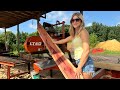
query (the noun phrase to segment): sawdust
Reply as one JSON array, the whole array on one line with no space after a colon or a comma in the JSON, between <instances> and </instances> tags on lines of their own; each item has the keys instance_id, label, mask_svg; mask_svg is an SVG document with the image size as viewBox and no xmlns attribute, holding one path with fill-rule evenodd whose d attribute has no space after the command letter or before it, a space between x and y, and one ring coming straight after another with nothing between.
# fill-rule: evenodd
<instances>
[{"instance_id":1,"label":"sawdust","mask_svg":"<svg viewBox=\"0 0 120 90\"><path fill-rule=\"evenodd\" d=\"M109 40L102 42L101 42L94 47L96 48L101 48L105 50L114 51L120 51L120 42L115 39L111 40Z\"/></svg>"},{"instance_id":2,"label":"sawdust","mask_svg":"<svg viewBox=\"0 0 120 90\"><path fill-rule=\"evenodd\" d=\"M48 70L44 70L40 72L41 78L39 79L64 79L64 77L60 71L58 70L53 70L52 73L53 76L51 78L50 73L50 71ZM19 65L21 66L11 67L10 71L11 75L13 75L19 73L25 72L28 71L27 66L28 65ZM7 67L2 65L1 64L0 73L0 79L7 79ZM18 76L12 77L9 79L32 79L31 75L27 73L25 74L20 75ZM33 70L31 65L31 72Z\"/></svg>"}]
</instances>

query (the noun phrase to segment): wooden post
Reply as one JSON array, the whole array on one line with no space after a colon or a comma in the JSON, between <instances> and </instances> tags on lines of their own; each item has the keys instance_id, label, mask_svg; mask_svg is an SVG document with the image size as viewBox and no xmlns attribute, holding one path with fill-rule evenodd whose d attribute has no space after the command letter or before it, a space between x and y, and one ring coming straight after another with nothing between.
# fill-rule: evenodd
<instances>
[{"instance_id":1,"label":"wooden post","mask_svg":"<svg viewBox=\"0 0 120 90\"><path fill-rule=\"evenodd\" d=\"M83 11L81 11L80 12L83 16Z\"/></svg>"},{"instance_id":2,"label":"wooden post","mask_svg":"<svg viewBox=\"0 0 120 90\"><path fill-rule=\"evenodd\" d=\"M5 29L5 43L6 51L8 51L7 39L6 28Z\"/></svg>"},{"instance_id":3,"label":"wooden post","mask_svg":"<svg viewBox=\"0 0 120 90\"><path fill-rule=\"evenodd\" d=\"M19 48L20 41L19 40L20 36L19 38L19 23L17 26L17 47L18 55L20 51Z\"/></svg>"},{"instance_id":4,"label":"wooden post","mask_svg":"<svg viewBox=\"0 0 120 90\"><path fill-rule=\"evenodd\" d=\"M7 67L7 79L10 79L10 68L12 67L8 66Z\"/></svg>"},{"instance_id":5,"label":"wooden post","mask_svg":"<svg viewBox=\"0 0 120 90\"><path fill-rule=\"evenodd\" d=\"M31 64L29 60L27 64L28 66L28 74L30 74L30 64Z\"/></svg>"},{"instance_id":6,"label":"wooden post","mask_svg":"<svg viewBox=\"0 0 120 90\"><path fill-rule=\"evenodd\" d=\"M63 20L62 25L62 39L66 38L65 37L65 22ZM62 44L62 50L64 54L66 49L66 48L65 44Z\"/></svg>"}]
</instances>

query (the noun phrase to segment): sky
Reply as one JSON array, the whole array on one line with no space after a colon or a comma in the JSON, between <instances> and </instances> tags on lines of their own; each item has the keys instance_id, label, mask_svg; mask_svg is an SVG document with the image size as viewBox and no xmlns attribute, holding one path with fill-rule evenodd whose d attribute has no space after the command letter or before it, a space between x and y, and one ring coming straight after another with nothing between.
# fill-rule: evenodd
<instances>
[{"instance_id":1,"label":"sky","mask_svg":"<svg viewBox=\"0 0 120 90\"><path fill-rule=\"evenodd\" d=\"M85 26L91 26L93 22L102 23L104 25L111 26L115 26L119 24L120 24L120 11L83 11L84 20L85 22ZM57 20L61 22L64 21L66 22L64 23L68 25L71 23L69 22L71 17L74 12L81 12L79 11L52 11L46 14L46 18L40 18L40 23L43 24L43 22L47 22L53 24L55 24ZM30 34L31 33L37 31L37 20L33 19L29 20L23 23L19 24L19 28L20 32L26 32ZM15 26L5 29L8 31L12 31L13 33L17 33L17 26ZM0 28L0 32L4 32L4 29L2 28Z\"/></svg>"}]
</instances>

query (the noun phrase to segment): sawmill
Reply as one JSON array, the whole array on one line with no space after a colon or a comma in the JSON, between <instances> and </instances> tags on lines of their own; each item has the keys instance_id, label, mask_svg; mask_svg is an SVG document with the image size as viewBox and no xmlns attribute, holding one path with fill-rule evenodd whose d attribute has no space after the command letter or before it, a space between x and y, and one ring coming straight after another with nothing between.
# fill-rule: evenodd
<instances>
[{"instance_id":1,"label":"sawmill","mask_svg":"<svg viewBox=\"0 0 120 90\"><path fill-rule=\"evenodd\" d=\"M61 21L55 20L57 21L53 24L47 23L49 22L44 22L42 26L44 27L42 28L39 24L40 18L46 18L46 14L52 11L0 11L0 28L4 28L5 32L5 39L6 37L6 29L14 26L17 25L17 40L18 44L17 46L17 50L19 54L18 56L10 55L9 56L9 51L5 40L5 44L4 45L0 44L1 47L3 47L0 52L0 66L5 66L7 67L7 71L6 76L7 74L7 79L27 73L32 75L32 78L36 78L31 74L40 74L40 72L44 70L48 70L50 71L50 75L52 78L52 70L59 70L62 72L63 72L59 64L56 63L56 60L54 60L54 56L50 52L48 49L48 48L53 46L54 47L54 45L52 45L49 41L50 46L47 46L44 41L43 43L44 38L41 38L40 35L42 35L39 30L43 30L42 29L46 30L47 34L54 40L58 40L63 39L68 36L69 36L69 34L65 32L65 21ZM119 58L115 57L113 63L113 58L109 57L99 56L92 56L93 60L94 58L95 69L96 67L96 72L93 78L94 79L99 79L103 77L105 75L111 75L115 78L120 78L120 65L118 62ZM20 52L19 47L20 38L19 35L19 24L29 20L32 20L30 19L34 19L37 21L38 29L39 36L35 36L27 37L26 41L24 42L24 46L25 52ZM70 51L67 50L67 45L65 44L61 44L63 45L58 45L58 48L56 49L60 48L61 51L63 56L66 52L68 56L68 59L72 64L70 68L74 67L72 66L76 67L76 65L74 59L73 59L71 54ZM17 66L23 65L23 64L27 65L27 67L28 71L11 75L11 68L15 68ZM62 25L62 29L61 32L57 32L56 28L54 27L58 25ZM72 73L70 77L67 77L66 72L62 74L66 77L64 78L72 78ZM83 15L83 11L79 11L82 13ZM55 59L58 58L57 55ZM66 62L68 65L68 66L70 65ZM63 57L64 58L66 59L66 57ZM32 64L32 69L31 67ZM57 50L55 51L57 52Z\"/></svg>"},{"instance_id":2,"label":"sawmill","mask_svg":"<svg viewBox=\"0 0 120 90\"><path fill-rule=\"evenodd\" d=\"M18 43L17 50L19 54L18 56L10 55L8 48L8 47L5 42L4 47L5 48L1 49L0 64L3 65L7 66L7 78L9 79L13 77L18 76L27 73L31 74L30 73L30 66L32 63L34 68L36 71L36 67L40 70L44 70L48 69L50 70L50 74L52 77L52 69L57 68L59 70L57 66L49 53L41 38L38 36L34 36L28 37L24 43L24 46L25 52L20 52L19 47L20 38L19 35L19 24L28 20L33 19L37 20L38 22L40 19L41 18L46 18L46 13L51 12L49 11L4 11L0 12L1 15L0 28L4 28L5 32L5 38L7 37L6 34L6 28L9 28L13 26L17 25L17 39ZM51 24L46 22L43 23L43 27L45 28L47 32L53 39L58 40L59 40L68 36L64 29L65 21L59 21L57 19L55 24ZM28 71L26 72L20 73L13 75L9 74L11 73L10 71L11 67L15 67L19 65L23 65L24 64L28 65ZM66 50L66 45L61 45L59 46L63 52L68 52L71 62L72 60L69 50ZM62 29L61 33L56 32L55 28L54 27L58 25L62 25ZM37 67L35 64L39 62L41 66ZM42 57L44 56L43 55L45 52L48 56ZM37 58L33 56L36 54L38 55ZM48 64L46 63L51 62ZM39 56L43 56L41 57Z\"/></svg>"}]
</instances>

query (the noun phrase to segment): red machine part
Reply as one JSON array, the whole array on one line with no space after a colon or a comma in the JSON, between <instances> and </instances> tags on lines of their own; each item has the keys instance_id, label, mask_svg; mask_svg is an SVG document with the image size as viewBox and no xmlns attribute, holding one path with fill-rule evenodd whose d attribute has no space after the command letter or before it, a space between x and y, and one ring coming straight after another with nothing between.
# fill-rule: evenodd
<instances>
[{"instance_id":1,"label":"red machine part","mask_svg":"<svg viewBox=\"0 0 120 90\"><path fill-rule=\"evenodd\" d=\"M30 36L32 37L28 37L24 43L24 47L26 52L31 53L32 53L45 50L46 48L46 47L43 42L41 38L39 37L41 36ZM62 28L62 34L63 36L62 37L58 37L53 34L50 34L50 35L53 39L54 40L58 40L62 38L66 38L65 37L64 33L65 35L64 25L65 21L61 22L57 21L55 22L57 23L52 25L54 26L62 24L63 25Z\"/></svg>"},{"instance_id":2,"label":"red machine part","mask_svg":"<svg viewBox=\"0 0 120 90\"><path fill-rule=\"evenodd\" d=\"M43 41L42 40L39 36L31 36L33 37L28 37L24 43L24 47L26 51L26 52L31 53L43 50L47 49L46 48L44 45Z\"/></svg>"},{"instance_id":3,"label":"red machine part","mask_svg":"<svg viewBox=\"0 0 120 90\"><path fill-rule=\"evenodd\" d=\"M100 48L96 48L98 49L92 49L92 54L94 54L104 52L104 50Z\"/></svg>"},{"instance_id":4,"label":"red machine part","mask_svg":"<svg viewBox=\"0 0 120 90\"><path fill-rule=\"evenodd\" d=\"M104 74L102 79L119 79L120 77L120 71L110 70L106 70L105 75Z\"/></svg>"},{"instance_id":5,"label":"red machine part","mask_svg":"<svg viewBox=\"0 0 120 90\"><path fill-rule=\"evenodd\" d=\"M112 77L116 78L120 78L120 71L116 71L112 70L111 73L112 73Z\"/></svg>"}]
</instances>

